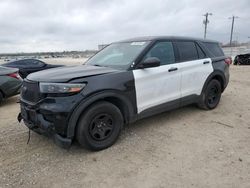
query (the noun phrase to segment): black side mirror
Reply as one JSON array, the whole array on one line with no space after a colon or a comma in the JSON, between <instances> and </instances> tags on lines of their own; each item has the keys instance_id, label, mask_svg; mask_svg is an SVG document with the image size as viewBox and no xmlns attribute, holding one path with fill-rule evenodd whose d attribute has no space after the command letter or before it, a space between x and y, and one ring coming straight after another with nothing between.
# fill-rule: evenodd
<instances>
[{"instance_id":1,"label":"black side mirror","mask_svg":"<svg viewBox=\"0 0 250 188\"><path fill-rule=\"evenodd\" d=\"M149 68L156 67L160 66L160 59L159 59L155 57L148 57L150 58L146 58L143 62L138 65L139 70L140 69Z\"/></svg>"}]
</instances>

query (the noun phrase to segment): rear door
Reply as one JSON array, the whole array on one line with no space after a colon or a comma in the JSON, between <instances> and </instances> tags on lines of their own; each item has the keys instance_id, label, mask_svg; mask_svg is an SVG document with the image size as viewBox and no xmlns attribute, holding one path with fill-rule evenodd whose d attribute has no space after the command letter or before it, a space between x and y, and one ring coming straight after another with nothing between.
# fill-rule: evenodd
<instances>
[{"instance_id":1,"label":"rear door","mask_svg":"<svg viewBox=\"0 0 250 188\"><path fill-rule=\"evenodd\" d=\"M180 88L181 80L181 76L179 70L179 65L180 64L176 63L174 49L172 42L165 41L155 43L152 47L146 54L142 61L149 57L155 57L161 60L161 65L158 67L141 69L133 70L134 80L135 78L135 84L137 105L137 109L138 113L153 107L167 103L171 101L176 101L179 105L179 101L181 94Z\"/></svg>"},{"instance_id":2,"label":"rear door","mask_svg":"<svg viewBox=\"0 0 250 188\"><path fill-rule=\"evenodd\" d=\"M181 96L182 98L190 96L200 95L204 84L207 78L213 71L212 62L210 58L207 58L205 54L198 44L192 41L179 41L174 43L177 47L179 55L179 67L181 74Z\"/></svg>"}]
</instances>

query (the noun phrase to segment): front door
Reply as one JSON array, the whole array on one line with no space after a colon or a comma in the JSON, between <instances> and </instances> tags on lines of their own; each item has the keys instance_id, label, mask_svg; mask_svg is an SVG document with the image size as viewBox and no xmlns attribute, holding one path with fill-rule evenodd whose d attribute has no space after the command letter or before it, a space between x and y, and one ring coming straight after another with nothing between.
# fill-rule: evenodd
<instances>
[{"instance_id":1,"label":"front door","mask_svg":"<svg viewBox=\"0 0 250 188\"><path fill-rule=\"evenodd\" d=\"M158 67L139 69L133 70L134 80L135 78L135 83L137 106L137 112L140 113L150 108L165 104L167 105L168 102L174 101L179 102L181 95L181 87L180 89L181 81L181 75L179 72L179 64L175 62L175 57L174 50L172 42L164 41L162 42L157 42L148 52L143 59L144 60L149 57L155 57L161 60L161 65Z\"/></svg>"}]
</instances>

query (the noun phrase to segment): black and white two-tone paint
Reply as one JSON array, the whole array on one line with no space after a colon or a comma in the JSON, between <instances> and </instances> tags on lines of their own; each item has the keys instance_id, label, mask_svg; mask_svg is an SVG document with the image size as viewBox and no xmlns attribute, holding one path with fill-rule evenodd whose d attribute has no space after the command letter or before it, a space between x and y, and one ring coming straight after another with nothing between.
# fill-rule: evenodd
<instances>
[{"instance_id":1,"label":"black and white two-tone paint","mask_svg":"<svg viewBox=\"0 0 250 188\"><path fill-rule=\"evenodd\" d=\"M112 43L89 59L86 64L79 66L63 67L39 72L29 75L24 82L21 97L21 112L19 116L19 120L23 119L27 126L36 131L50 132L56 137L56 142L64 146L69 146L75 136L81 144L95 150L103 149L113 144L119 132L121 125L158 113L189 104L196 103L201 107L207 109L213 109L218 105L221 95L229 82L229 67L232 59L226 58L217 41L181 37L143 37Z\"/></svg>"}]
</instances>

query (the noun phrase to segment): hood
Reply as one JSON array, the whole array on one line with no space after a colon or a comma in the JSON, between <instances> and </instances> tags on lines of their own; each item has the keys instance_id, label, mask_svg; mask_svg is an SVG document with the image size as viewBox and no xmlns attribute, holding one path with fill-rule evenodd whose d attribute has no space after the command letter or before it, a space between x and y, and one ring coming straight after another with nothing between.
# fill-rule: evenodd
<instances>
[{"instance_id":1,"label":"hood","mask_svg":"<svg viewBox=\"0 0 250 188\"><path fill-rule=\"evenodd\" d=\"M32 81L45 82L67 82L73 79L80 78L97 75L105 74L118 71L118 70L106 67L100 67L88 65L81 65L79 66L69 66L57 68L50 69L37 72L28 75L27 79Z\"/></svg>"}]
</instances>

